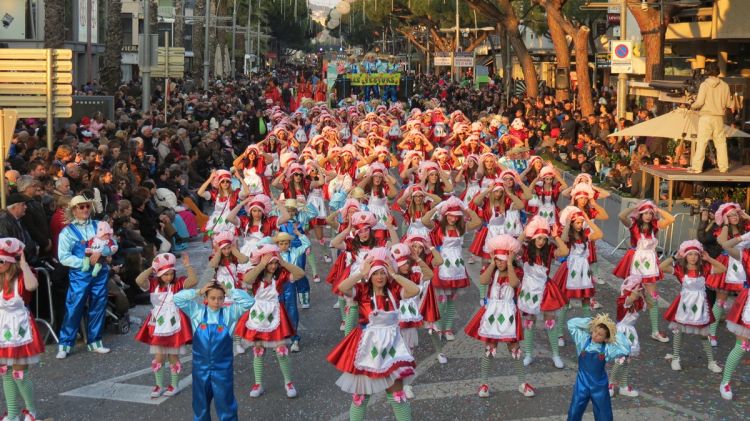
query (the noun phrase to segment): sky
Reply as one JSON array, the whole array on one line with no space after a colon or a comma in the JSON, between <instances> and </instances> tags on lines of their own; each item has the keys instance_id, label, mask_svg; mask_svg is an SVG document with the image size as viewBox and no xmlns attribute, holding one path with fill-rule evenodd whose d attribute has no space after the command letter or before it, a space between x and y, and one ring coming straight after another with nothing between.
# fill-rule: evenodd
<instances>
[{"instance_id":1,"label":"sky","mask_svg":"<svg viewBox=\"0 0 750 421\"><path fill-rule=\"evenodd\" d=\"M332 8L342 0L310 0L310 3L314 5L324 6L327 7Z\"/></svg>"}]
</instances>

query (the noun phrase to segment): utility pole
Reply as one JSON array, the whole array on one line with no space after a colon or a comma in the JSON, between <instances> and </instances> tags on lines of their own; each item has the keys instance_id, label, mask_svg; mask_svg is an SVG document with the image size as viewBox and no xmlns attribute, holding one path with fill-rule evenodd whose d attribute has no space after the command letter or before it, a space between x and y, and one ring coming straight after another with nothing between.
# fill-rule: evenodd
<instances>
[{"instance_id":1,"label":"utility pole","mask_svg":"<svg viewBox=\"0 0 750 421\"><path fill-rule=\"evenodd\" d=\"M617 95L617 118L625 118L627 99L627 88L628 78L627 73L622 72L618 74ZM620 0L620 40L627 40L627 0Z\"/></svg>"},{"instance_id":2,"label":"utility pole","mask_svg":"<svg viewBox=\"0 0 750 421\"><path fill-rule=\"evenodd\" d=\"M236 76L236 62L235 64L236 58L236 28L237 6L237 0L233 0L232 25L232 34L231 41L232 45L231 54L231 76L234 80Z\"/></svg>"},{"instance_id":3,"label":"utility pole","mask_svg":"<svg viewBox=\"0 0 750 421\"><path fill-rule=\"evenodd\" d=\"M144 48L145 54L142 56L146 57L144 65L141 71L142 75L142 110L144 113L148 112L150 106L151 84L151 53L150 20L150 0L143 0L144 10L144 20L143 31L144 35L143 39L144 45L140 47Z\"/></svg>"},{"instance_id":4,"label":"utility pole","mask_svg":"<svg viewBox=\"0 0 750 421\"><path fill-rule=\"evenodd\" d=\"M204 51L203 74L203 88L206 92L209 88L210 48L209 42L210 22L210 12L211 2L210 0L206 0L205 20L204 27Z\"/></svg>"},{"instance_id":5,"label":"utility pole","mask_svg":"<svg viewBox=\"0 0 750 421\"><path fill-rule=\"evenodd\" d=\"M452 56L451 65L451 75L452 79L458 79L457 74L457 69L455 66L455 52L457 52L460 44L460 38L459 15L459 0L455 0L455 45L454 52Z\"/></svg>"},{"instance_id":6,"label":"utility pole","mask_svg":"<svg viewBox=\"0 0 750 421\"><path fill-rule=\"evenodd\" d=\"M258 0L258 9L259 17L257 21L257 53L256 58L257 64L257 68L260 69L261 65L260 56L261 58L260 32L260 20L261 4L261 0ZM253 0L248 0L251 1Z\"/></svg>"},{"instance_id":7,"label":"utility pole","mask_svg":"<svg viewBox=\"0 0 750 421\"><path fill-rule=\"evenodd\" d=\"M248 13L246 29L246 43L245 52L249 57L252 53L251 26L251 17L253 8L252 7L252 0L248 1ZM248 66L246 70L249 75L251 66Z\"/></svg>"}]
</instances>

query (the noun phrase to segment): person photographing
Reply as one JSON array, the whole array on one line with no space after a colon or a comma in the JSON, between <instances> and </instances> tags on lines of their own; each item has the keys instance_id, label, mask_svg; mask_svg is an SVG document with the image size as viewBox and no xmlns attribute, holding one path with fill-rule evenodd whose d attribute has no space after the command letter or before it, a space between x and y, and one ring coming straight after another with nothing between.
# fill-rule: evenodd
<instances>
[{"instance_id":1,"label":"person photographing","mask_svg":"<svg viewBox=\"0 0 750 421\"><path fill-rule=\"evenodd\" d=\"M734 108L729 87L727 83L721 80L718 76L720 72L717 63L706 63L705 73L708 77L701 83L696 100L691 104L691 110L699 110L698 132L695 152L691 161L691 167L687 173L698 174L702 172L708 140L712 139L716 149L718 169L722 173L727 173L729 164L724 123L724 116L727 108Z\"/></svg>"}]
</instances>

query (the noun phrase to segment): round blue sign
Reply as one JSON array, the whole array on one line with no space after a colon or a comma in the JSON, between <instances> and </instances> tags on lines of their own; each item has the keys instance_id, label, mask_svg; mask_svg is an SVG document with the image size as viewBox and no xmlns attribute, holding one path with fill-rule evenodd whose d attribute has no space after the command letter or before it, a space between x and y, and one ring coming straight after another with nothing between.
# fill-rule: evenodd
<instances>
[{"instance_id":1,"label":"round blue sign","mask_svg":"<svg viewBox=\"0 0 750 421\"><path fill-rule=\"evenodd\" d=\"M625 44L621 44L616 47L614 52L615 52L616 57L622 59L626 58L629 52L629 48Z\"/></svg>"}]
</instances>

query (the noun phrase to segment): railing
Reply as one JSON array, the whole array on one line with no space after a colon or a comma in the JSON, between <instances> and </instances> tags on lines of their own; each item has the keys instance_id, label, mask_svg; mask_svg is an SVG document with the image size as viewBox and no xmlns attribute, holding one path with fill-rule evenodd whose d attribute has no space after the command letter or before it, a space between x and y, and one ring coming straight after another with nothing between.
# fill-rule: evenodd
<instances>
[{"instance_id":1,"label":"railing","mask_svg":"<svg viewBox=\"0 0 750 421\"><path fill-rule=\"evenodd\" d=\"M47 333L44 337L45 344L50 334L54 338L55 343L59 343L59 339L54 330L55 318L52 293L51 278L49 270L44 267L37 267L33 269L37 272L37 277L39 281L39 287L37 288L45 287L47 292L47 302L46 304L49 308L49 320L44 319L37 316L35 320L38 324L40 323L47 327ZM42 304L38 288L34 296L36 311L38 314Z\"/></svg>"}]
</instances>

